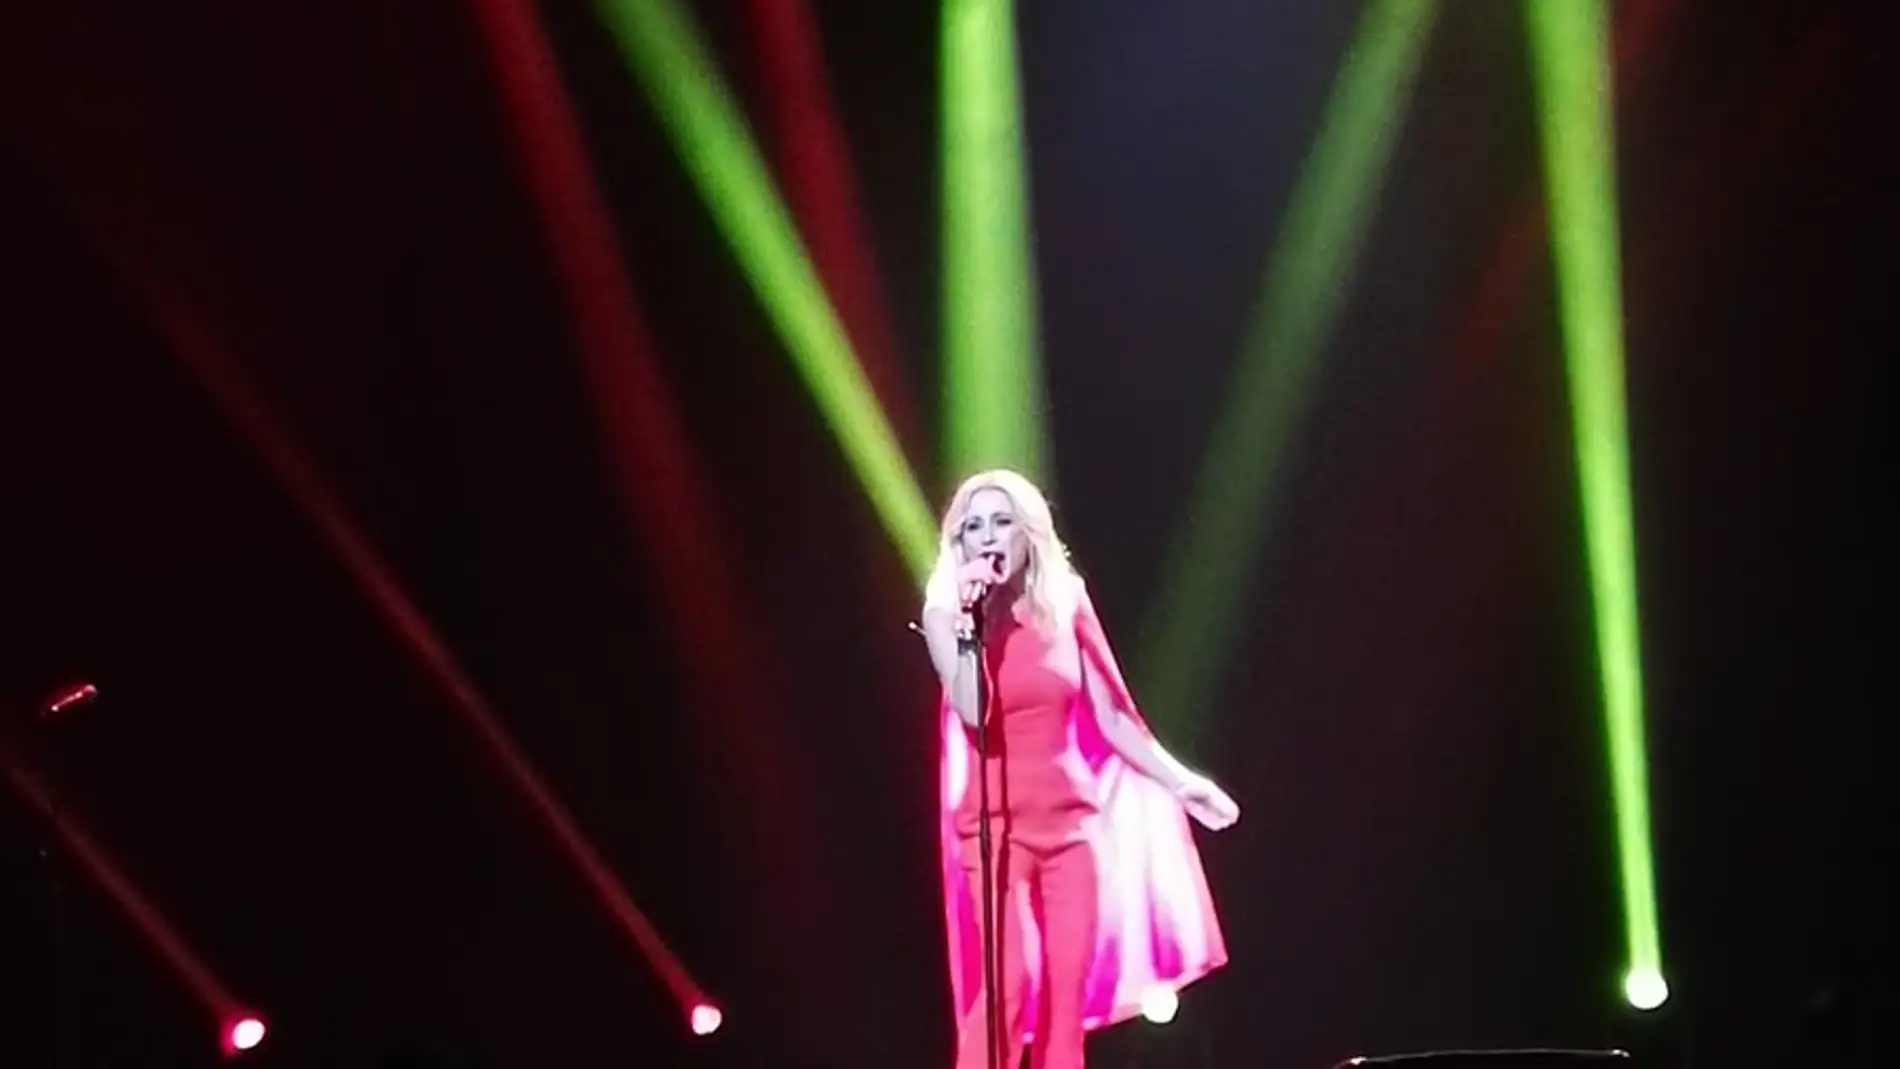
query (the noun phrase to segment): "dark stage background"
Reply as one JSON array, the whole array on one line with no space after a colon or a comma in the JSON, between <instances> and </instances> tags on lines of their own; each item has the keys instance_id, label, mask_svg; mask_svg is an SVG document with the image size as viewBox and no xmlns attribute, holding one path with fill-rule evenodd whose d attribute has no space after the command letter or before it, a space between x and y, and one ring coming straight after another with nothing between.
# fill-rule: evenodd
<instances>
[{"instance_id":1,"label":"dark stage background","mask_svg":"<svg viewBox=\"0 0 1900 1069\"><path fill-rule=\"evenodd\" d=\"M8 278L0 361L0 738L46 777L234 991L270 1016L259 1067L946 1065L950 1041L934 860L932 676L911 635L906 577L706 213L587 4L541 4L730 555L750 646L730 663L765 699L745 717L715 716L691 683L598 433L581 364L468 11L450 0L127 3L21 1L0 11L0 264ZM1437 26L1359 271L1275 509L1243 630L1194 753L1246 809L1233 831L1201 841L1234 956L1165 1029L1130 1024L1093 1040L1104 1066L1319 1067L1347 1055L1449 1046L1625 1044L1667 1065L1810 1065L1874 1040L1891 938L1893 788L1886 761L1893 486L1885 466L1888 194L1874 114L1882 42L1859 5L1678 0L1618 4L1619 35L1642 21L1647 45L1620 70L1619 147L1632 436L1664 947L1676 998L1648 1017L1619 1005L1620 929L1562 366L1539 223L1521 284L1498 301L1488 272L1540 173L1520 5L1456 0ZM1356 3L1020 4L1036 254L1062 523L1125 657L1133 647L1283 209L1357 13ZM69 1066L193 1066L217 1060L212 1021L109 901L45 841L35 812L0 794L0 1066L48 1066L61 1031ZM728 1014L720 1034L692 1039L667 994L460 717L158 320L184 310L235 340L225 355L305 452L636 899ZM937 324L935 4L816 4L833 89L855 157L902 361L926 425L910 444L933 497L961 474L932 470ZM697 9L760 131L767 114L743 4ZM30 715L43 692L72 677L96 681L102 700L50 725Z\"/></svg>"}]
</instances>

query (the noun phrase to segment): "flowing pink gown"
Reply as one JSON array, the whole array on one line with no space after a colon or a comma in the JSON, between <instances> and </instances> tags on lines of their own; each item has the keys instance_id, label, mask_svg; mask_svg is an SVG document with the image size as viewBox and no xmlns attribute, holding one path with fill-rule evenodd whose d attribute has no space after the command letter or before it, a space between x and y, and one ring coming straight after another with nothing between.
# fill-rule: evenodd
<instances>
[{"instance_id":1,"label":"flowing pink gown","mask_svg":"<svg viewBox=\"0 0 1900 1069\"><path fill-rule=\"evenodd\" d=\"M990 740L992 844L1005 855L1003 883L1051 860L1065 900L1013 894L1002 900L1005 972L998 986L1017 1018L1005 1049L1018 1050L1048 1024L1076 1032L1074 1060L1050 1058L1080 1066L1079 1028L1045 1005L1080 1005L1080 1028L1100 1028L1139 1014L1144 996L1161 989L1178 990L1227 963L1226 948L1185 811L1168 790L1127 766L1099 733L1091 703L1089 676L1146 731L1093 606L1083 590L1073 621L1073 643L1043 637L1027 626L1007 626L992 634L988 657L995 696ZM943 745L940 831L953 1008L964 1040L966 1064L980 1064L983 1020L979 885L976 880L976 761L973 736L945 701L940 703ZM1094 911L1074 900L1077 887L1094 900ZM1080 984L1080 994L1045 986ZM1066 958L1078 959L1074 968L1052 968ZM1046 962L1045 947L1057 948L1056 961ZM1055 885L1041 875L1045 893Z\"/></svg>"}]
</instances>

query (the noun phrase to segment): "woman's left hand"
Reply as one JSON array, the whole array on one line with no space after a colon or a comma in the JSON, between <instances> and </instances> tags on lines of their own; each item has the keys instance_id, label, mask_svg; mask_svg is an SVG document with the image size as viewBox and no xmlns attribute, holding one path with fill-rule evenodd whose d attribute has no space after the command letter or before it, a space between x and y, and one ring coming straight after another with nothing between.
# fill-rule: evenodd
<instances>
[{"instance_id":1,"label":"woman's left hand","mask_svg":"<svg viewBox=\"0 0 1900 1069\"><path fill-rule=\"evenodd\" d=\"M1191 816L1208 829L1215 831L1223 830L1236 822L1240 814L1239 806L1225 791L1204 776L1193 775L1177 788L1175 794Z\"/></svg>"}]
</instances>

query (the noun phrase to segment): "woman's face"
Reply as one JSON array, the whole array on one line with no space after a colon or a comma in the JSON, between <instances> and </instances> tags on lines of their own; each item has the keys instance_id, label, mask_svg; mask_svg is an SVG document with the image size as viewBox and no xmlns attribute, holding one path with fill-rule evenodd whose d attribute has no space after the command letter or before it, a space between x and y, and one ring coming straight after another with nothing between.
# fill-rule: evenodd
<instances>
[{"instance_id":1,"label":"woman's face","mask_svg":"<svg viewBox=\"0 0 1900 1069\"><path fill-rule=\"evenodd\" d=\"M1027 537L1010 497L999 489L985 488L973 493L959 530L959 542L965 562L986 554L1000 554L1003 564L1002 580L1007 581L1021 574L1027 562L1029 546Z\"/></svg>"}]
</instances>

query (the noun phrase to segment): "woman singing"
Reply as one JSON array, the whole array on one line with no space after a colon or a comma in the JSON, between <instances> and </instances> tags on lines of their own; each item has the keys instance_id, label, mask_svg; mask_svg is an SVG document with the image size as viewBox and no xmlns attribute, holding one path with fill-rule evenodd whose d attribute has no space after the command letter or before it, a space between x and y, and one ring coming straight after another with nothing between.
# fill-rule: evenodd
<instances>
[{"instance_id":1,"label":"woman singing","mask_svg":"<svg viewBox=\"0 0 1900 1069\"><path fill-rule=\"evenodd\" d=\"M938 561L926 587L922 629L943 687L943 842L953 999L959 1022L958 1069L985 1069L987 1028L984 976L977 730L984 723L993 905L999 923L997 1023L1001 1069L1015 1069L1026 1044L1040 1069L1082 1069L1084 1031L1128 1019L1148 997L1172 993L1226 963L1225 947L1184 811L1212 830L1226 828L1239 817L1236 803L1209 779L1182 766L1155 741L1137 710L1081 578L1071 568L1042 493L1015 472L997 470L974 475L958 488L943 520Z\"/></svg>"}]
</instances>

